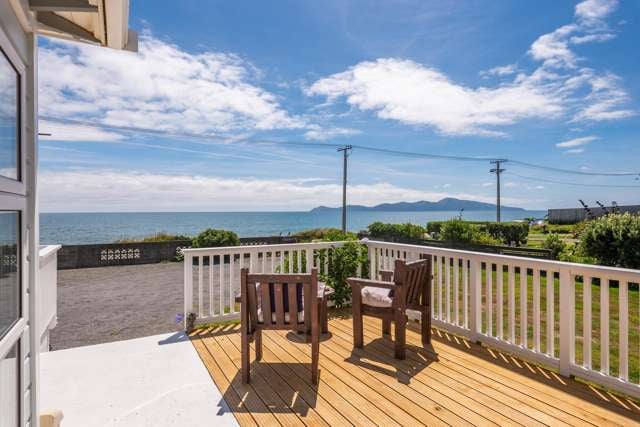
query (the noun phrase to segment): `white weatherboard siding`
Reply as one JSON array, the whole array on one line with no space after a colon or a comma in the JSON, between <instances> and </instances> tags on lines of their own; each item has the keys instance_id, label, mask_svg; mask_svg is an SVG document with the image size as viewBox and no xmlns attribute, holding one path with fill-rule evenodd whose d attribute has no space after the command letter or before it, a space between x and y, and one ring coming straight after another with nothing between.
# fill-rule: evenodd
<instances>
[{"instance_id":1,"label":"white weatherboard siding","mask_svg":"<svg viewBox=\"0 0 640 427\"><path fill-rule=\"evenodd\" d=\"M237 426L236 421L189 340L181 332L50 352L41 355L41 409L60 408L64 411L63 427L110 426L134 427L145 426Z\"/></svg>"}]
</instances>

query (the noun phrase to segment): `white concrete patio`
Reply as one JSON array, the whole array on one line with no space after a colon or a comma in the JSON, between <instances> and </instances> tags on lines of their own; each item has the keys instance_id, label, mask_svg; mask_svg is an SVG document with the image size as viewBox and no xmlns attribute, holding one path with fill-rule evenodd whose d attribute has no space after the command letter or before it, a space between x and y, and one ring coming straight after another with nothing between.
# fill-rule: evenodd
<instances>
[{"instance_id":1,"label":"white concrete patio","mask_svg":"<svg viewBox=\"0 0 640 427\"><path fill-rule=\"evenodd\" d=\"M106 426L132 427L147 426L236 426L236 421L189 340L180 332L44 353L41 357L41 409L61 409L64 414L63 426L67 427Z\"/></svg>"}]
</instances>

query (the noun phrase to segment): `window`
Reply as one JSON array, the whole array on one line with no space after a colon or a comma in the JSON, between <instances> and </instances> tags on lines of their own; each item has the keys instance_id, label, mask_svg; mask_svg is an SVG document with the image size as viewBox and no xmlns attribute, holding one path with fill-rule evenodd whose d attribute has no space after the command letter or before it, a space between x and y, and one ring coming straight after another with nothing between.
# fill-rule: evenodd
<instances>
[{"instance_id":1,"label":"window","mask_svg":"<svg viewBox=\"0 0 640 427\"><path fill-rule=\"evenodd\" d=\"M20 271L19 266L20 255L19 251L20 237L20 221L19 212L11 211L0 211L0 338L2 338L10 328L18 319L20 315L21 289Z\"/></svg>"},{"instance_id":2,"label":"window","mask_svg":"<svg viewBox=\"0 0 640 427\"><path fill-rule=\"evenodd\" d=\"M5 356L0 361L0 415L0 427L18 427L20 414L19 411L20 406L19 402L20 390L20 375L19 350L20 341L18 340Z\"/></svg>"},{"instance_id":3,"label":"window","mask_svg":"<svg viewBox=\"0 0 640 427\"><path fill-rule=\"evenodd\" d=\"M19 74L9 61L5 55L0 51L0 175L15 180L20 180L19 159L20 136L19 113L20 106L19 101L20 97L19 92Z\"/></svg>"}]
</instances>

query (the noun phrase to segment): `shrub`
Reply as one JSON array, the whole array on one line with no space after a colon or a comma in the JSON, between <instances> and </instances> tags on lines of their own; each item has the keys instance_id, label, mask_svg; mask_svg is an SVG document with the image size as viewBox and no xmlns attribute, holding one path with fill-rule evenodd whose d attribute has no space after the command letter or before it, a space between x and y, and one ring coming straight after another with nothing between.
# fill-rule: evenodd
<instances>
[{"instance_id":1,"label":"shrub","mask_svg":"<svg viewBox=\"0 0 640 427\"><path fill-rule=\"evenodd\" d=\"M357 276L358 268L360 265L362 277L368 277L368 251L366 246L354 241L348 241L342 247L337 247L330 251L323 251L320 255L320 262L324 263L324 257L328 256L328 263L329 267L327 273L320 275L320 279L335 290L332 299L338 308L343 307L349 300L351 293L350 287L346 283L347 278Z\"/></svg>"},{"instance_id":2,"label":"shrub","mask_svg":"<svg viewBox=\"0 0 640 427\"><path fill-rule=\"evenodd\" d=\"M640 216L627 213L623 214L612 214L589 221L585 226L580 237L581 241L580 245L582 251L586 256L595 258L599 264L610 266L617 266L629 268L640 268Z\"/></svg>"},{"instance_id":3,"label":"shrub","mask_svg":"<svg viewBox=\"0 0 640 427\"><path fill-rule=\"evenodd\" d=\"M193 239L192 245L196 248L213 247L238 246L240 242L237 234L231 231L214 229L209 228L200 233L197 237Z\"/></svg>"},{"instance_id":4,"label":"shrub","mask_svg":"<svg viewBox=\"0 0 640 427\"><path fill-rule=\"evenodd\" d=\"M370 237L375 238L380 238L393 241L406 241L423 239L426 232L425 228L421 226L409 223L401 224L393 224L378 222L374 222L368 226L368 232Z\"/></svg>"},{"instance_id":5,"label":"shrub","mask_svg":"<svg viewBox=\"0 0 640 427\"><path fill-rule=\"evenodd\" d=\"M514 245L518 246L526 244L529 231L529 223L517 223L513 222L509 223L504 223L490 222L480 226L481 230L483 227L492 237L501 242L508 245Z\"/></svg>"},{"instance_id":6,"label":"shrub","mask_svg":"<svg viewBox=\"0 0 640 427\"><path fill-rule=\"evenodd\" d=\"M128 238L116 240L114 243L128 243L151 242L176 241L181 241L192 240L192 237L184 235L177 235L169 234L165 232L159 232L159 233L141 238Z\"/></svg>"},{"instance_id":7,"label":"shrub","mask_svg":"<svg viewBox=\"0 0 640 427\"><path fill-rule=\"evenodd\" d=\"M458 219L450 219L450 220L443 222L440 231L440 239L446 241L455 242L470 243L474 243L474 236L477 232L477 228L469 222Z\"/></svg>"},{"instance_id":8,"label":"shrub","mask_svg":"<svg viewBox=\"0 0 640 427\"><path fill-rule=\"evenodd\" d=\"M542 247L551 251L551 255L553 259L558 259L565 250L566 246L565 244L556 233L550 233L545 239L543 243Z\"/></svg>"},{"instance_id":9,"label":"shrub","mask_svg":"<svg viewBox=\"0 0 640 427\"><path fill-rule=\"evenodd\" d=\"M349 232L343 233L340 229L336 228L315 228L301 231L294 234L294 237L297 237L300 241L304 241L309 242L314 240L333 241L349 240L353 240L357 239L357 234Z\"/></svg>"}]
</instances>

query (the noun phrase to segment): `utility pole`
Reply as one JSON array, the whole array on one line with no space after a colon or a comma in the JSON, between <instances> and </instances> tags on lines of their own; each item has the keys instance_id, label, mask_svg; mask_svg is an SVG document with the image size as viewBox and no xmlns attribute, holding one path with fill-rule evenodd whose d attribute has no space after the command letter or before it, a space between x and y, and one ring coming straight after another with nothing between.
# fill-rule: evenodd
<instances>
[{"instance_id":1,"label":"utility pole","mask_svg":"<svg viewBox=\"0 0 640 427\"><path fill-rule=\"evenodd\" d=\"M346 213L347 206L346 204L347 176L347 167L348 163L347 160L348 156L348 152L353 149L352 145L346 145L342 148L337 149L338 152L343 152L343 187L342 210L342 232L345 233L347 228L346 221L347 218Z\"/></svg>"},{"instance_id":2,"label":"utility pole","mask_svg":"<svg viewBox=\"0 0 640 427\"><path fill-rule=\"evenodd\" d=\"M507 159L496 159L489 162L492 164L496 164L495 168L490 169L490 173L495 173L497 180L497 191L496 214L496 220L499 224L501 221L501 211L500 192L501 188L500 181L500 174L506 170L501 168L501 163L507 162Z\"/></svg>"}]
</instances>

